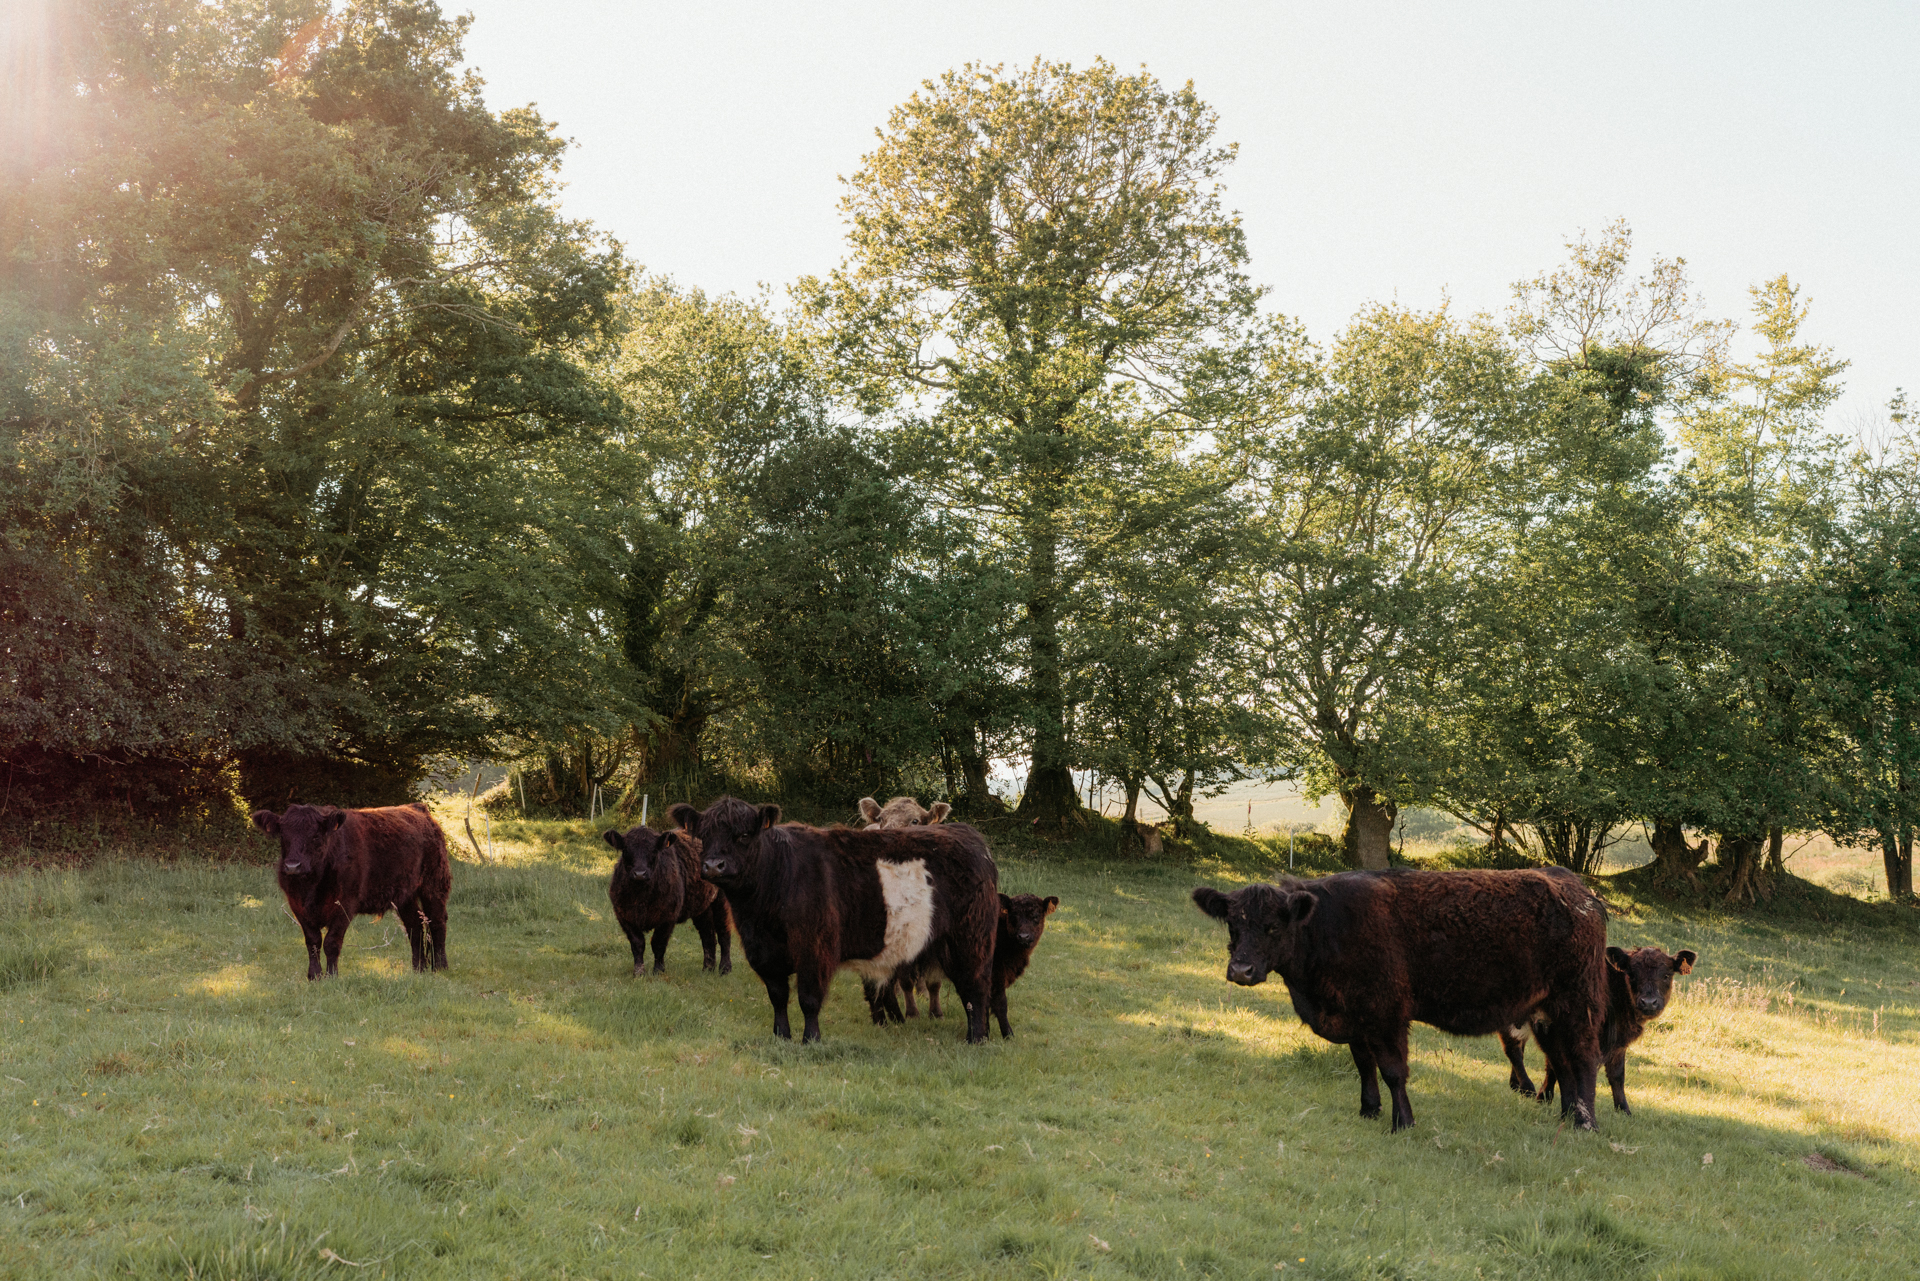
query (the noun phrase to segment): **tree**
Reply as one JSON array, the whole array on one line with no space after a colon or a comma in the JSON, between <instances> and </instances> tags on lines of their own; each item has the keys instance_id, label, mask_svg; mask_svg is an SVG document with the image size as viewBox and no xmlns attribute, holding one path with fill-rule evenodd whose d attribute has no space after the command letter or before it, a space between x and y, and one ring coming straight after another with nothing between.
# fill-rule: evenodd
<instances>
[{"instance_id":1,"label":"tree","mask_svg":"<svg viewBox=\"0 0 1920 1281\"><path fill-rule=\"evenodd\" d=\"M402 800L434 754L480 750L493 736L603 720L623 702L616 637L599 606L618 567L610 534L626 517L601 444L620 407L587 367L613 326L612 295L625 276L619 250L553 210L553 178L563 144L532 111L488 112L477 79L457 73L464 21L447 21L428 0L207 5L160 0L145 7L80 2L59 11L36 133L6 183L9 431L22 470L8 477L7 536L15 555L74 577L80 594L63 603L41 593L42 573L14 603L30 629L62 628L82 598L98 627L91 660L102 697L217 702L135 731L118 712L34 743L74 760L156 753L238 763L242 791L256 802ZM128 674L102 637L152 626L152 669ZM27 703L71 696L70 676L43 668L15 684Z\"/></svg>"},{"instance_id":2,"label":"tree","mask_svg":"<svg viewBox=\"0 0 1920 1281\"><path fill-rule=\"evenodd\" d=\"M1234 152L1214 144L1215 117L1190 87L1169 91L1145 73L1126 77L1102 60L1083 70L1038 61L1015 74L971 65L931 82L893 112L878 145L847 184L850 259L829 277L800 287L830 358L868 407L898 413L902 457L918 456L914 475L1013 549L1022 605L1031 768L1021 813L1059 819L1075 809L1062 648L1074 568L1070 545L1080 477L1103 457L1107 402L1130 391L1155 408L1155 423L1174 431L1196 375L1225 335L1248 318L1258 295L1242 273L1246 250L1237 219L1221 207L1217 180Z\"/></svg>"},{"instance_id":3,"label":"tree","mask_svg":"<svg viewBox=\"0 0 1920 1281\"><path fill-rule=\"evenodd\" d=\"M1356 867L1387 867L1389 837L1398 806L1428 784L1430 747L1417 711L1435 681L1434 665L1476 571L1497 555L1500 515L1547 479L1554 442L1542 431L1534 389L1511 348L1490 324L1458 324L1444 311L1419 314L1381 305L1359 315L1324 361L1311 362L1284 345L1274 355L1275 414L1240 437L1262 543L1244 614L1263 661L1268 713L1284 728L1283 754L1315 784L1338 794L1348 810L1344 847Z\"/></svg>"}]
</instances>

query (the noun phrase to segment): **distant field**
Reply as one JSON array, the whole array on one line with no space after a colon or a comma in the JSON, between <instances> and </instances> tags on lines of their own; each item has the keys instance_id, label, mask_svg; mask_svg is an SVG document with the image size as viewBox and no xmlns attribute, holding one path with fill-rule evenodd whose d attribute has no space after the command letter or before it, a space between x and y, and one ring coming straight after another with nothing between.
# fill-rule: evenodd
<instances>
[{"instance_id":1,"label":"distant field","mask_svg":"<svg viewBox=\"0 0 1920 1281\"><path fill-rule=\"evenodd\" d=\"M847 1277L1907 1277L1920 1269L1920 934L1911 909L1818 899L1777 920L1666 913L1615 889L1614 941L1697 948L1702 963L1630 1060L1631 1118L1603 1109L1595 1136L1508 1092L1498 1045L1415 1029L1412 1132L1361 1119L1351 1059L1298 1024L1277 981L1249 991L1224 982L1224 934L1186 901L1195 882L1235 883L1267 874L1274 852L1239 843L1204 868L1050 860L1009 833L995 838L1005 889L1060 894L1064 904L1012 999L1015 1040L968 1048L960 1019L875 1030L848 977L835 983L818 1047L775 1042L763 990L743 963L729 978L700 973L693 932L675 936L666 978L635 980L603 893L609 858L587 823L495 824L496 866L456 866L447 974L415 978L396 923L361 921L349 935L338 982L305 983L303 949L265 866L100 862L79 871L0 876L0 1231L0 1276L217 1278L472 1277L838 1278Z\"/></svg>"}]
</instances>

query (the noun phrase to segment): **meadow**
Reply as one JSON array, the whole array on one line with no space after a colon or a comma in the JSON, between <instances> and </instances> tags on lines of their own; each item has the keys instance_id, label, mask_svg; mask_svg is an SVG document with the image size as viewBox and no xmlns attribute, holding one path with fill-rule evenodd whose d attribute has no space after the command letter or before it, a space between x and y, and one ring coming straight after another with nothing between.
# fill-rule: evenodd
<instances>
[{"instance_id":1,"label":"meadow","mask_svg":"<svg viewBox=\"0 0 1920 1281\"><path fill-rule=\"evenodd\" d=\"M604 894L611 856L588 823L495 823L495 862L474 862L455 813L446 824L457 858L446 974L415 977L397 923L362 919L348 935L339 980L309 985L299 936L279 900L264 839L249 860L156 862L108 853L75 868L0 875L0 1276L310 1279L320 1277L1250 1277L1908 1277L1920 1270L1920 912L1807 888L1763 916L1656 903L1633 871L1604 879L1614 943L1694 947L1702 962L1629 1058L1630 1117L1602 1103L1599 1133L1583 1135L1509 1090L1498 1045L1415 1028L1410 1133L1360 1119L1352 1060L1298 1023L1277 980L1248 990L1224 982L1225 932L1191 907L1190 887L1269 878L1286 846L1226 839L1168 862L1097 860L994 831L1004 890L1058 894L1063 904L1011 1001L1015 1038L969 1048L960 1018L873 1028L850 976L835 981L817 1047L775 1041L763 989L742 960L730 977L701 972L692 929L676 933L665 976L636 979Z\"/></svg>"}]
</instances>

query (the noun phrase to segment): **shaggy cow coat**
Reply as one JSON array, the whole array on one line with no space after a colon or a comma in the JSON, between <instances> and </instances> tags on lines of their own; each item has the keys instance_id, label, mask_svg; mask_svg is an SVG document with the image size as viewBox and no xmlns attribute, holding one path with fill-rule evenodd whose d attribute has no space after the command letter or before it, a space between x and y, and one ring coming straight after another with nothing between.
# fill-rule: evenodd
<instances>
[{"instance_id":1,"label":"shaggy cow coat","mask_svg":"<svg viewBox=\"0 0 1920 1281\"><path fill-rule=\"evenodd\" d=\"M1658 947L1650 946L1627 951L1617 947L1607 948L1607 1010L1600 1037L1600 1049L1615 1108L1622 1113L1632 1114L1624 1092L1625 1050L1644 1033L1646 1023L1663 1012L1670 998L1673 975L1690 973L1698 954L1685 948L1671 957ZM1531 1029L1525 1025L1500 1031L1501 1042L1511 1064L1510 1087L1530 1097L1536 1092L1525 1067L1525 1048ZM1557 1080L1556 1066L1549 1056L1538 1098L1543 1102L1551 1101Z\"/></svg>"},{"instance_id":2,"label":"shaggy cow coat","mask_svg":"<svg viewBox=\"0 0 1920 1281\"><path fill-rule=\"evenodd\" d=\"M397 912L410 940L414 970L445 969L447 905L451 886L450 860L443 832L422 803L362 810L293 805L280 815L264 809L252 814L254 825L280 840L282 851L276 878L309 949L309 980L320 978L323 950L326 975L336 975L344 935L355 915L383 916L388 909Z\"/></svg>"},{"instance_id":3,"label":"shaggy cow coat","mask_svg":"<svg viewBox=\"0 0 1920 1281\"><path fill-rule=\"evenodd\" d=\"M779 822L779 806L756 806L725 796L702 812L682 803L671 810L674 820L703 843L702 875L727 894L748 962L766 985L778 1036L788 1037L789 976L796 976L806 1042L819 1039L818 1015L834 972L844 966L875 982L890 981L903 966L929 959L943 969L968 1008L968 1042L984 1041L997 914L997 869L978 831L960 824L894 829L815 828Z\"/></svg>"},{"instance_id":4,"label":"shaggy cow coat","mask_svg":"<svg viewBox=\"0 0 1920 1281\"><path fill-rule=\"evenodd\" d=\"M1508 871L1377 871L1255 885L1228 894L1203 886L1192 892L1204 912L1227 922L1230 933L1229 981L1253 986L1278 971L1300 1016L1321 1038L1349 1046L1362 1083L1361 1116L1376 1117L1381 1109L1376 1070L1392 1092L1394 1131L1414 1124L1406 1092L1408 1026L1415 1019L1460 1036L1483 1036L1530 1023L1553 1062L1567 1065L1564 1107L1582 1128L1591 1128L1605 997L1605 908L1576 875L1561 868Z\"/></svg>"},{"instance_id":5,"label":"shaggy cow coat","mask_svg":"<svg viewBox=\"0 0 1920 1281\"><path fill-rule=\"evenodd\" d=\"M634 976L643 974L646 934L651 931L655 973L663 973L665 950L678 922L692 921L701 938L704 971L716 969L716 945L719 953L718 974L731 972L731 931L727 902L715 886L700 877L700 843L680 830L663 833L638 825L623 834L615 829L603 833L607 844L619 854L607 889L616 918L631 943Z\"/></svg>"}]
</instances>

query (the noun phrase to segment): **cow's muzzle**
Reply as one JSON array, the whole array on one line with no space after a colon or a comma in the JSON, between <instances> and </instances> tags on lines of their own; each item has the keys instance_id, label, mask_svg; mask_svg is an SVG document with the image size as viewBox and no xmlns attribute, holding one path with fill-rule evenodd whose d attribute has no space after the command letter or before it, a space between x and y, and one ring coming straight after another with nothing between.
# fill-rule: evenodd
<instances>
[{"instance_id":1,"label":"cow's muzzle","mask_svg":"<svg viewBox=\"0 0 1920 1281\"><path fill-rule=\"evenodd\" d=\"M1227 970L1227 976L1230 981L1236 984L1249 986L1256 985L1263 981L1265 975L1258 972L1253 966L1237 963L1230 963Z\"/></svg>"},{"instance_id":2,"label":"cow's muzzle","mask_svg":"<svg viewBox=\"0 0 1920 1281\"><path fill-rule=\"evenodd\" d=\"M1642 1013L1649 1016L1656 1015L1661 1012L1664 1003L1657 999L1650 999L1642 998L1637 1003L1639 1008Z\"/></svg>"}]
</instances>

